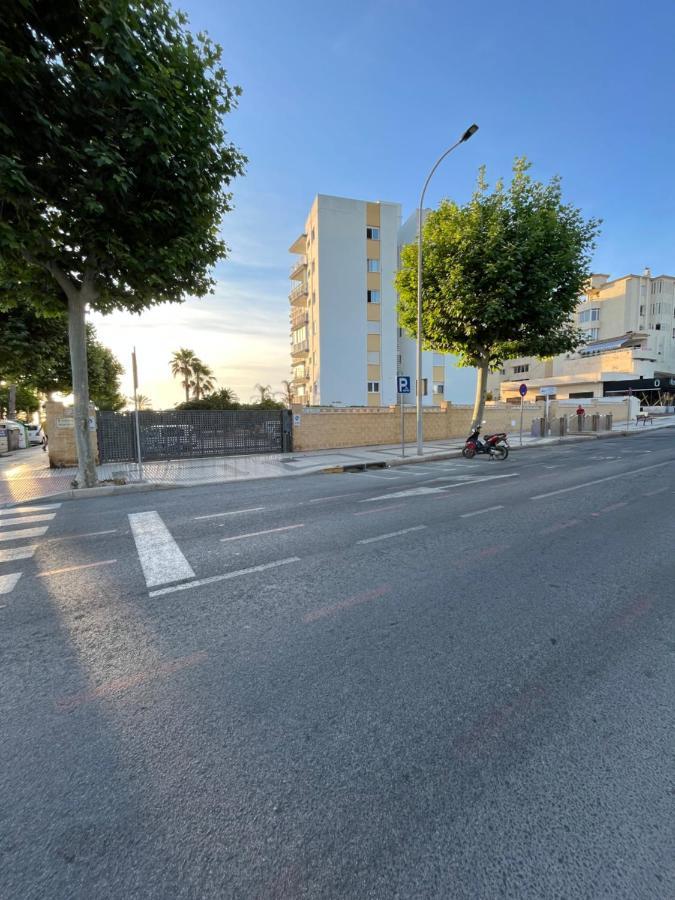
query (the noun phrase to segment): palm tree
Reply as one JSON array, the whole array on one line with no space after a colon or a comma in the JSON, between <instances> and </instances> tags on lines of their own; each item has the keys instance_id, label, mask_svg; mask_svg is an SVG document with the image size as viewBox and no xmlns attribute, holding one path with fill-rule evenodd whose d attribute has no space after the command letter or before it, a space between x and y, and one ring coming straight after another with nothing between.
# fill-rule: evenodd
<instances>
[{"instance_id":1,"label":"palm tree","mask_svg":"<svg viewBox=\"0 0 675 900\"><path fill-rule=\"evenodd\" d=\"M170 361L171 372L174 377L180 376L182 380L181 383L185 391L185 397L187 403L190 399L189 394L191 379L195 363L202 364L191 349L181 348L174 352Z\"/></svg>"},{"instance_id":2,"label":"palm tree","mask_svg":"<svg viewBox=\"0 0 675 900\"><path fill-rule=\"evenodd\" d=\"M294 394L293 389L292 382L288 380L282 380L283 389L280 393L283 401L290 409L294 401Z\"/></svg>"},{"instance_id":3,"label":"palm tree","mask_svg":"<svg viewBox=\"0 0 675 900\"><path fill-rule=\"evenodd\" d=\"M137 402L139 411L152 409L152 402L150 398L146 395L140 393L136 395L136 402ZM131 399L133 403L133 396Z\"/></svg>"},{"instance_id":4,"label":"palm tree","mask_svg":"<svg viewBox=\"0 0 675 900\"><path fill-rule=\"evenodd\" d=\"M261 403L272 399L272 389L270 385L263 385L259 383L254 384L254 389L258 394L256 398L256 402Z\"/></svg>"},{"instance_id":5,"label":"palm tree","mask_svg":"<svg viewBox=\"0 0 675 900\"><path fill-rule=\"evenodd\" d=\"M197 400L201 399L203 395L212 392L215 386L216 380L210 367L202 363L200 360L196 359L192 366L192 379L189 386L193 389L193 399Z\"/></svg>"}]
</instances>

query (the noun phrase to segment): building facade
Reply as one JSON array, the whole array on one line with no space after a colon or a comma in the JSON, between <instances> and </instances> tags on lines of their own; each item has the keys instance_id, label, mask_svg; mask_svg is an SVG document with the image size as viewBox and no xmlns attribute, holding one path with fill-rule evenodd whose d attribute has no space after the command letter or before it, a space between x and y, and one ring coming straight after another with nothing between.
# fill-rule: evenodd
<instances>
[{"instance_id":1,"label":"building facade","mask_svg":"<svg viewBox=\"0 0 675 900\"><path fill-rule=\"evenodd\" d=\"M650 270L646 268L642 275L631 274L612 280L605 274L592 274L586 293L580 299L576 313L576 325L584 330L587 343L576 351L543 360L531 357L506 361L502 372L492 373L488 380L488 389L496 399L516 399L522 382L528 386L528 399L537 399L543 386L549 389L547 393L560 399L577 399L617 395L631 392L643 394L645 402L668 401L668 394L675 394L675 277L666 275L652 277Z\"/></svg>"},{"instance_id":2,"label":"building facade","mask_svg":"<svg viewBox=\"0 0 675 900\"><path fill-rule=\"evenodd\" d=\"M289 248L295 258L291 268L290 314L292 383L295 400L308 406L387 406L397 403L396 376L401 373L412 376L412 393L404 396L405 402L415 404L416 345L398 325L397 300L394 279L398 268L400 247L416 237L416 216L412 217L401 227L401 204L386 202L371 202L317 194L307 218L303 232ZM454 358L427 352L423 353L424 404L437 406L446 396L449 369L454 368Z\"/></svg>"}]
</instances>

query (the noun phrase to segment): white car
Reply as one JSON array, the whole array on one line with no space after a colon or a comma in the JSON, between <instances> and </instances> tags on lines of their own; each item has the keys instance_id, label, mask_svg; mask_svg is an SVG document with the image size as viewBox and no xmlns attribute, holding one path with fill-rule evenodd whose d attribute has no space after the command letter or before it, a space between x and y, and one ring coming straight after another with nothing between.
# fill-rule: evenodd
<instances>
[{"instance_id":1,"label":"white car","mask_svg":"<svg viewBox=\"0 0 675 900\"><path fill-rule=\"evenodd\" d=\"M43 443L44 433L42 427L39 425L29 425L27 426L29 441L30 445L40 445Z\"/></svg>"}]
</instances>

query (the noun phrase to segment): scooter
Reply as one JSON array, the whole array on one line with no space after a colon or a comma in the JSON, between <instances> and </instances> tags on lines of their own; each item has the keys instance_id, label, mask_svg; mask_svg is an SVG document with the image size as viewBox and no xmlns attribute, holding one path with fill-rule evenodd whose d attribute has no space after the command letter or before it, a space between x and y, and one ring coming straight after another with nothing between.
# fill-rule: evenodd
<instances>
[{"instance_id":1,"label":"scooter","mask_svg":"<svg viewBox=\"0 0 675 900\"><path fill-rule=\"evenodd\" d=\"M503 432L490 435L486 435L484 439L481 439L480 434L481 426L477 426L472 432L467 439L464 447L462 451L462 456L468 459L472 458L479 454L483 453L489 455L491 459L504 460L508 457L509 449L507 434Z\"/></svg>"}]
</instances>

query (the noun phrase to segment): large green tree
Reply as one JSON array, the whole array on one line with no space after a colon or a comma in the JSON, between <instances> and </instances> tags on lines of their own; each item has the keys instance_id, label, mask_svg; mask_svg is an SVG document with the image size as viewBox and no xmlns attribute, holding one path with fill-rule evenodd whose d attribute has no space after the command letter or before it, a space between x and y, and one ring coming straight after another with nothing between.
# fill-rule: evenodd
<instances>
[{"instance_id":1,"label":"large green tree","mask_svg":"<svg viewBox=\"0 0 675 900\"><path fill-rule=\"evenodd\" d=\"M68 325L65 310L49 316L38 315L29 303L23 303L0 311L0 379L48 395L55 392L67 394L72 393L72 378L68 347ZM98 341L93 325L86 325L88 379L91 399L98 408L119 410L126 401L120 391L120 378L124 371L123 366L110 350Z\"/></svg>"},{"instance_id":2,"label":"large green tree","mask_svg":"<svg viewBox=\"0 0 675 900\"><path fill-rule=\"evenodd\" d=\"M88 393L85 312L89 308L105 312L120 308L139 312L155 303L183 301L188 295L202 296L212 287L210 269L227 251L218 231L223 214L231 208L230 181L243 171L244 158L227 139L222 120L235 104L239 89L230 86L220 64L221 49L203 35L191 35L182 16L161 0L6 0L0 20L0 213L0 288L17 296L30 297L39 308L67 307L80 484L95 484L96 472L87 432Z\"/></svg>"},{"instance_id":3,"label":"large green tree","mask_svg":"<svg viewBox=\"0 0 675 900\"><path fill-rule=\"evenodd\" d=\"M590 256L599 227L597 219L585 220L579 210L563 201L559 177L544 185L530 178L528 161L521 157L514 164L512 180L508 187L500 180L491 192L481 169L477 188L468 204L460 205L446 200L426 217L423 229L423 347L459 356L460 365L476 367L478 375L472 425L482 422L488 371L499 368L504 360L524 356L546 357L575 349L582 341L581 332L573 325L575 308L589 276ZM396 284L399 294L399 320L412 335L416 335L417 297L417 243L404 246Z\"/></svg>"}]
</instances>

